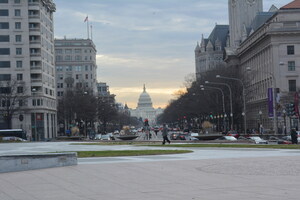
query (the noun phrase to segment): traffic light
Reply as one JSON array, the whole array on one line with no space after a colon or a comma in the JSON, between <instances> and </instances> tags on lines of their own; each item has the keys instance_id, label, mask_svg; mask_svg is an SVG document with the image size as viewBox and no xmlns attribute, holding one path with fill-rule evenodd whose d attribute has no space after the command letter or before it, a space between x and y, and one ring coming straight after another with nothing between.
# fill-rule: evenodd
<instances>
[{"instance_id":1,"label":"traffic light","mask_svg":"<svg viewBox=\"0 0 300 200\"><path fill-rule=\"evenodd\" d=\"M211 112L209 116L212 120L213 118L213 114Z\"/></svg>"},{"instance_id":2,"label":"traffic light","mask_svg":"<svg viewBox=\"0 0 300 200\"><path fill-rule=\"evenodd\" d=\"M149 126L149 124L148 119L145 119L144 122L144 126Z\"/></svg>"},{"instance_id":3,"label":"traffic light","mask_svg":"<svg viewBox=\"0 0 300 200\"><path fill-rule=\"evenodd\" d=\"M286 106L287 116L294 116L296 113L295 106L293 102L288 103L290 104L286 104Z\"/></svg>"}]
</instances>

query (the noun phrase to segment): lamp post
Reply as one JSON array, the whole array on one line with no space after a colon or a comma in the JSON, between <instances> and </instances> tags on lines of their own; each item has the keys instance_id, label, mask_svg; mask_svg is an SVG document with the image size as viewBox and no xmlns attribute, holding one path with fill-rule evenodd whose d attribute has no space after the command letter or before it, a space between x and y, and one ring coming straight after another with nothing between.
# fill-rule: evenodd
<instances>
[{"instance_id":1,"label":"lamp post","mask_svg":"<svg viewBox=\"0 0 300 200\"><path fill-rule=\"evenodd\" d=\"M34 141L37 141L37 122L36 121L37 117L37 113L36 112L32 113L35 115L33 115L34 119ZM35 97L37 90L37 89L33 87L31 90L32 91L32 95ZM32 134L31 135L32 137Z\"/></svg>"},{"instance_id":2,"label":"lamp post","mask_svg":"<svg viewBox=\"0 0 300 200\"><path fill-rule=\"evenodd\" d=\"M276 104L276 81L275 77L273 73L266 72L264 71L258 70L256 71L260 72L270 75L272 78L272 102L273 110L272 108L273 112L273 126L275 135L279 134L278 133L277 125L277 121ZM251 71L253 70L249 67L247 67L246 69L247 71ZM280 65L282 65L281 63Z\"/></svg>"},{"instance_id":3,"label":"lamp post","mask_svg":"<svg viewBox=\"0 0 300 200\"><path fill-rule=\"evenodd\" d=\"M233 130L233 113L232 98L232 92L231 88L228 84L224 83L220 83L216 82L205 81L205 84L209 84L220 85L224 85L229 89L230 97L230 106L231 112L230 110L231 114L230 112L231 122L231 130Z\"/></svg>"},{"instance_id":4,"label":"lamp post","mask_svg":"<svg viewBox=\"0 0 300 200\"><path fill-rule=\"evenodd\" d=\"M240 82L242 86L243 100L243 112L242 114L244 118L244 132L246 135L247 127L246 112L246 101L245 88L244 84L242 80L237 78L226 77L218 75L216 75L216 78L218 78L232 80L238 81Z\"/></svg>"},{"instance_id":5,"label":"lamp post","mask_svg":"<svg viewBox=\"0 0 300 200\"><path fill-rule=\"evenodd\" d=\"M260 134L262 134L262 127L263 129L262 122L262 112L263 111L259 110L260 121L259 130Z\"/></svg>"},{"instance_id":6,"label":"lamp post","mask_svg":"<svg viewBox=\"0 0 300 200\"><path fill-rule=\"evenodd\" d=\"M283 112L284 120L284 134L287 135L286 126L286 110L285 109L281 112Z\"/></svg>"},{"instance_id":7,"label":"lamp post","mask_svg":"<svg viewBox=\"0 0 300 200\"><path fill-rule=\"evenodd\" d=\"M205 90L205 88L219 90L221 92L222 96L222 102L223 114L226 115L225 107L224 94L223 90L221 88L208 86L204 87L205 86L201 85L200 84L201 90ZM224 128L226 131L226 127L225 118L224 116L223 121Z\"/></svg>"}]
</instances>

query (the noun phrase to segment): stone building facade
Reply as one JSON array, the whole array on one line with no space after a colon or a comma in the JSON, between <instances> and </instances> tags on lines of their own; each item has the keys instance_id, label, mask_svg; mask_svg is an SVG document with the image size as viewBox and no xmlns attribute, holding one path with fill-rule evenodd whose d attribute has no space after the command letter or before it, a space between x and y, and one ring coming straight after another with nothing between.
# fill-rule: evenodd
<instances>
[{"instance_id":1,"label":"stone building facade","mask_svg":"<svg viewBox=\"0 0 300 200\"><path fill-rule=\"evenodd\" d=\"M136 109L130 109L130 115L138 118L143 120L148 119L149 123L150 126L156 124L156 120L157 116L163 113L163 109L159 108L157 109L153 108L152 101L150 95L147 93L145 85L144 86L143 91L140 95L138 100L138 104Z\"/></svg>"},{"instance_id":2,"label":"stone building facade","mask_svg":"<svg viewBox=\"0 0 300 200\"><path fill-rule=\"evenodd\" d=\"M222 67L226 66L226 64L223 59L224 54L224 50L226 46L227 39L229 31L229 26L227 25L216 25L209 37L207 38L202 37L200 45L198 43L195 49L195 56L196 74L197 78L200 78L202 73L204 73L210 70L216 69L216 67Z\"/></svg>"},{"instance_id":3,"label":"stone building facade","mask_svg":"<svg viewBox=\"0 0 300 200\"><path fill-rule=\"evenodd\" d=\"M97 93L97 76L96 69L97 71L96 58L96 47L91 39L64 39L55 39L55 56L56 60L55 64L56 68L56 73L57 95L59 99L62 96L66 90L74 88L81 89L84 91L92 91L95 96Z\"/></svg>"},{"instance_id":4,"label":"stone building facade","mask_svg":"<svg viewBox=\"0 0 300 200\"><path fill-rule=\"evenodd\" d=\"M3 87L4 83L17 81L17 91L18 95L23 94L28 97L23 101L18 102L13 105L17 110L12 117L12 128L20 128L26 131L28 139L39 140L50 139L56 137L56 93L55 80L54 57L53 19L53 13L56 9L55 3L51 0L1 0L0 3L1 8L0 15L0 73L1 91L4 92ZM1 115L0 123L3 129L3 115ZM4 104L1 104L1 110Z\"/></svg>"},{"instance_id":5,"label":"stone building facade","mask_svg":"<svg viewBox=\"0 0 300 200\"><path fill-rule=\"evenodd\" d=\"M299 90L300 86L299 71L298 67L300 62L299 58L300 38L300 6L299 1L294 1L278 10L273 7L267 12L259 12L253 15L252 21L248 24L233 20L238 19L250 10L246 9L242 10L236 5L243 4L239 7L252 6L253 13L262 10L261 1L235 1L229 0L229 4L230 18L231 30L241 29L240 35L230 34L230 48L227 49L227 63L230 65L236 65L239 70L240 76L246 86L247 128L257 128L262 125L265 130L271 130L276 133L283 134L285 129L295 125L289 123L285 115L285 104L294 100L295 93ZM241 13L235 15L233 13Z\"/></svg>"}]
</instances>

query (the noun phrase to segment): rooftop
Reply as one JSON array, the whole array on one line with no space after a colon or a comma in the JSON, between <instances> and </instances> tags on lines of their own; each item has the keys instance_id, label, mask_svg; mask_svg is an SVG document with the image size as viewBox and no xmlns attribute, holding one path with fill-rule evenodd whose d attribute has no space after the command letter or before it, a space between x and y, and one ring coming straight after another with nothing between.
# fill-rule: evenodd
<instances>
[{"instance_id":1,"label":"rooftop","mask_svg":"<svg viewBox=\"0 0 300 200\"><path fill-rule=\"evenodd\" d=\"M294 1L280 8L280 10L293 9L300 9L300 0L294 0Z\"/></svg>"}]
</instances>

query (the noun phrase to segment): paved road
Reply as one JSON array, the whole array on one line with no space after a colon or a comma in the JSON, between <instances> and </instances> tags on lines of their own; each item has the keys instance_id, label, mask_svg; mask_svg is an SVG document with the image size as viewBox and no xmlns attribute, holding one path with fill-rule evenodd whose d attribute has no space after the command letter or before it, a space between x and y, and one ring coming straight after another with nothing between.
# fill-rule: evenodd
<instances>
[{"instance_id":1,"label":"paved road","mask_svg":"<svg viewBox=\"0 0 300 200\"><path fill-rule=\"evenodd\" d=\"M86 200L111 199L130 200L135 199L156 200L175 199L228 200L236 199L251 200L255 199L270 200L298 200L300 193L300 150L236 149L219 149L211 148L201 149L191 148L195 152L190 154L133 157L103 158L93 158L79 159L79 165L77 166L0 174L0 200ZM155 147L111 146L95 146L71 145L67 142L32 143L0 144L0 154L5 155L78 150L100 150L151 149Z\"/></svg>"}]
</instances>

